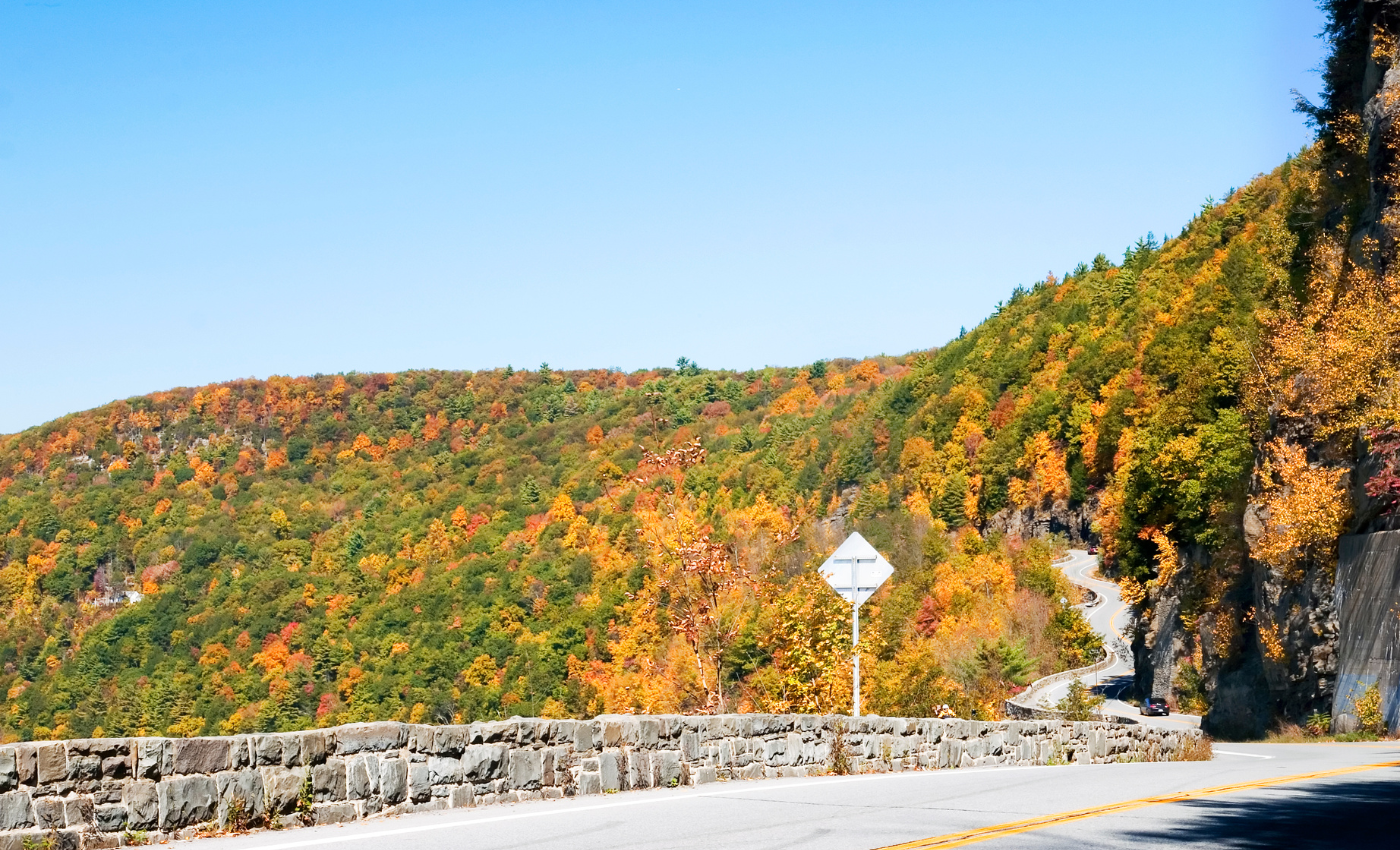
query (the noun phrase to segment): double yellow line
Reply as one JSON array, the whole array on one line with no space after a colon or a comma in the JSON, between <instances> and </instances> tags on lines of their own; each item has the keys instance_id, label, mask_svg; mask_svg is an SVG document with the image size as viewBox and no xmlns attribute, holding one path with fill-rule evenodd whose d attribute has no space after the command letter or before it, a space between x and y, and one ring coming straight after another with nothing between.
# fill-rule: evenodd
<instances>
[{"instance_id":1,"label":"double yellow line","mask_svg":"<svg viewBox=\"0 0 1400 850\"><path fill-rule=\"evenodd\" d=\"M1254 781L1179 792L1171 794L1149 797L1080 810L1059 813L962 832L933 837L884 847L878 850L925 850L956 847L1101 816L1115 814L1149 806L1190 800L1291 783L1308 781L1388 767L1400 767L1400 761L1386 762Z\"/></svg>"}]
</instances>

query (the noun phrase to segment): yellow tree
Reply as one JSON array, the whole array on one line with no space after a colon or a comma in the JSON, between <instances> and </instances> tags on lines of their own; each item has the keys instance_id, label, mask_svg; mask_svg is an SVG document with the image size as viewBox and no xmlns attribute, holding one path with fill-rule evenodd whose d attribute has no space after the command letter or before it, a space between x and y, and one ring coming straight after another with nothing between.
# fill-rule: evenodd
<instances>
[{"instance_id":1,"label":"yellow tree","mask_svg":"<svg viewBox=\"0 0 1400 850\"><path fill-rule=\"evenodd\" d=\"M703 695L703 711L722 712L727 709L721 658L752 614L754 576L733 559L727 547L711 539L712 529L698 517L694 498L684 495L684 472L704 461L705 451L697 440L661 454L645 451L634 482L642 485L662 481L663 499L640 501L635 511L640 535L647 548L646 558L659 591L654 604L664 605L663 618L672 631L683 638L693 654L697 684Z\"/></svg>"}]
</instances>

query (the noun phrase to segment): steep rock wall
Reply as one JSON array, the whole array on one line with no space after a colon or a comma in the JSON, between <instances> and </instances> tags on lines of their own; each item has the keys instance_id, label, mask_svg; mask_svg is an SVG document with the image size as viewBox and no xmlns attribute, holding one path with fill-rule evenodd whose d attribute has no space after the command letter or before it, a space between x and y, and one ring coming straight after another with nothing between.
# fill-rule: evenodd
<instances>
[{"instance_id":1,"label":"steep rock wall","mask_svg":"<svg viewBox=\"0 0 1400 850\"><path fill-rule=\"evenodd\" d=\"M1006 508L998 512L988 519L984 530L997 531L1024 539L1051 534L1063 534L1075 547L1085 547L1097 541L1097 535L1092 526L1098 507L1098 496L1093 496L1084 502L1072 505L1064 500L1057 501L1048 507Z\"/></svg>"}]
</instances>

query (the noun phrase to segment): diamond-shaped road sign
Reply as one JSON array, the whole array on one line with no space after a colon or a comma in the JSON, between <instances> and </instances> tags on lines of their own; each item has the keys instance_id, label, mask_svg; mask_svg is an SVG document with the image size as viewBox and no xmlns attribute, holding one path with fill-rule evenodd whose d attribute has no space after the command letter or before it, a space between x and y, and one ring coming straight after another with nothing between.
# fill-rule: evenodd
<instances>
[{"instance_id":1,"label":"diamond-shaped road sign","mask_svg":"<svg viewBox=\"0 0 1400 850\"><path fill-rule=\"evenodd\" d=\"M819 569L830 586L852 606L853 684L852 716L860 716L860 696L859 609L893 573L893 567L858 533L852 533Z\"/></svg>"},{"instance_id":2,"label":"diamond-shaped road sign","mask_svg":"<svg viewBox=\"0 0 1400 850\"><path fill-rule=\"evenodd\" d=\"M821 574L828 583L843 599L857 607L869 599L874 593L893 573L893 568L878 551L858 533L852 533L820 568Z\"/></svg>"}]
</instances>

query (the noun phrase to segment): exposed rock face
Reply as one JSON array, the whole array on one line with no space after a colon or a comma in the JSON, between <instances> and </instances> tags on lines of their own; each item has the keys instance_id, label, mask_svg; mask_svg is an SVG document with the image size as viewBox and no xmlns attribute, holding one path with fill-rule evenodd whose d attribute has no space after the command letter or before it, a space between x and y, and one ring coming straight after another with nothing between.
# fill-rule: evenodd
<instances>
[{"instance_id":1,"label":"exposed rock face","mask_svg":"<svg viewBox=\"0 0 1400 850\"><path fill-rule=\"evenodd\" d=\"M1062 500L1044 508L1006 508L987 519L986 530L997 531L1025 539L1050 534L1064 534L1073 546L1083 547L1097 541L1098 537L1091 527L1099 505L1097 496L1091 496L1087 501L1074 505Z\"/></svg>"},{"instance_id":2,"label":"exposed rock face","mask_svg":"<svg viewBox=\"0 0 1400 850\"><path fill-rule=\"evenodd\" d=\"M753 714L710 716L603 716L590 721L523 719L442 727L389 723L361 724L310 732L197 739L105 739L0 746L0 780L16 789L0 794L0 848L47 841L57 830L61 846L116 846L123 830L149 830L156 841L193 837L203 826L227 826L236 819L256 826L272 817L295 817L307 824L331 824L386 814L742 779L805 775L828 770L840 725L853 770L875 772L979 766L1172 760L1193 731L1165 732L1138 726L1046 720L1005 722ZM98 773L75 780L66 768L86 758L94 758ZM37 755L44 770L23 772L18 767Z\"/></svg>"}]
</instances>

